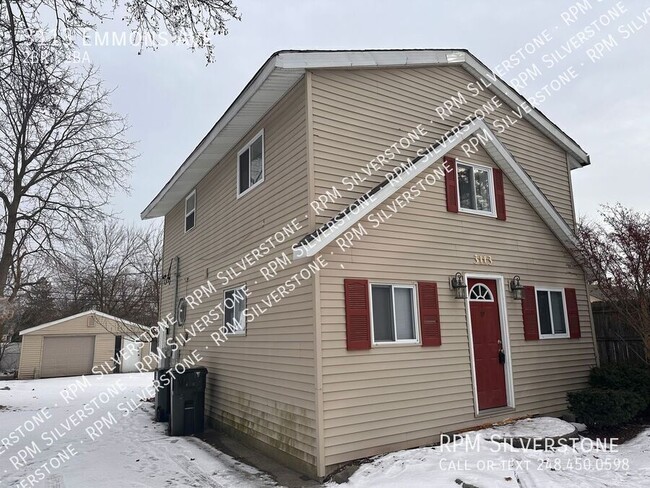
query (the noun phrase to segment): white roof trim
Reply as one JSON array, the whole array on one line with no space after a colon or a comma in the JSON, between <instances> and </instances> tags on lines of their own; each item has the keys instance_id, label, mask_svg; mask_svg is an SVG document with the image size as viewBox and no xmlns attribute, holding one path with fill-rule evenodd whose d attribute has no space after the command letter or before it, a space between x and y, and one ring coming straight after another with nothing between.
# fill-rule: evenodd
<instances>
[{"instance_id":1,"label":"white roof trim","mask_svg":"<svg viewBox=\"0 0 650 488\"><path fill-rule=\"evenodd\" d=\"M120 323L128 326L140 328L144 330L144 326L107 314L94 310L90 310L85 312L84 312L53 321L20 331L19 335L24 335L43 329L66 322L66 321L92 314L97 316L116 321Z\"/></svg>"},{"instance_id":2,"label":"white roof trim","mask_svg":"<svg viewBox=\"0 0 650 488\"><path fill-rule=\"evenodd\" d=\"M196 185L255 125L302 77L306 70L336 68L359 68L417 66L441 66L456 65L463 68L474 77L483 78L491 82L490 90L503 98L508 105L515 107L525 102L525 98L501 80L493 75L491 71L468 51L460 50L428 50L325 51L281 51L271 56L220 119L141 214L142 219L164 216L193 189ZM589 156L584 150L539 111L535 109L522 115L552 140L567 151L572 169L589 164Z\"/></svg>"},{"instance_id":3,"label":"white roof trim","mask_svg":"<svg viewBox=\"0 0 650 488\"><path fill-rule=\"evenodd\" d=\"M466 139L480 130L484 135L479 139L482 145L491 157L536 211L542 219L567 248L572 249L576 244L576 239L573 232L556 210L483 120L475 119L464 127L461 131L448 138L446 142L435 150L433 154L429 153L423 158L414 163L414 169L401 175L401 180L397 181L393 179L391 184L387 184L374 194L372 199L359 208L357 213L347 215L307 243L294 247L293 254L294 259L310 257L315 255L365 216L384 202L401 188ZM327 226L322 226L318 229L323 229Z\"/></svg>"}]
</instances>

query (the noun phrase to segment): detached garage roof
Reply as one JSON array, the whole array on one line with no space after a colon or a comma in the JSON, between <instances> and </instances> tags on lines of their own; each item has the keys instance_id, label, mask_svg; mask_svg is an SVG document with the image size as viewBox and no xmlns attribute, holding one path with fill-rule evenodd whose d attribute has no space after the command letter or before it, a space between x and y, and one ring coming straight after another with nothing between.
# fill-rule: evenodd
<instances>
[{"instance_id":1,"label":"detached garage roof","mask_svg":"<svg viewBox=\"0 0 650 488\"><path fill-rule=\"evenodd\" d=\"M499 78L467 50L448 50L425 49L421 50L321 51L281 51L273 54L256 74L221 118L188 157L160 192L140 215L144 219L164 216L195 187L198 182L207 174L260 119L278 101L299 81L307 70L341 68L382 68L434 66L460 66L477 79L483 78L492 82L489 88L513 109L525 102L525 98ZM572 169L590 164L588 154L572 139L561 130L540 111L535 109L523 115L528 121L568 153Z\"/></svg>"},{"instance_id":2,"label":"detached garage roof","mask_svg":"<svg viewBox=\"0 0 650 488\"><path fill-rule=\"evenodd\" d=\"M23 335L28 334L56 325L63 323L67 321L89 315L93 315L118 322L131 327L144 328L143 326L134 323L117 317L94 310L89 310L81 313L66 317L21 331L19 335Z\"/></svg>"}]
</instances>

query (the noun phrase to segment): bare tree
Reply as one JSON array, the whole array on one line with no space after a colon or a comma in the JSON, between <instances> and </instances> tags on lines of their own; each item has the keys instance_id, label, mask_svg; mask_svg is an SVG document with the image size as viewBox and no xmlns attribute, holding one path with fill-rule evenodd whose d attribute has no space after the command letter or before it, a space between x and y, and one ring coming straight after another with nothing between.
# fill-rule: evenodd
<instances>
[{"instance_id":1,"label":"bare tree","mask_svg":"<svg viewBox=\"0 0 650 488\"><path fill-rule=\"evenodd\" d=\"M637 332L643 341L646 355L646 360L650 360L650 215L637 212L619 205L604 206L601 212L603 223L583 222L578 225L579 248L577 257L583 265L609 305L627 325Z\"/></svg>"},{"instance_id":2,"label":"bare tree","mask_svg":"<svg viewBox=\"0 0 650 488\"><path fill-rule=\"evenodd\" d=\"M74 45L74 39L84 35L86 30L95 30L97 24L116 16L122 19L140 41L140 46L156 48L162 33L168 34L172 40L183 41L193 49L197 48L205 50L208 63L214 60L213 47L210 41L211 36L228 34L227 24L230 19L241 19L233 0L131 0L127 1L106 0L79 1L75 0L3 0L0 4L0 37L4 42L0 53L11 66L22 59L22 45L54 38L61 47Z\"/></svg>"},{"instance_id":3,"label":"bare tree","mask_svg":"<svg viewBox=\"0 0 650 488\"><path fill-rule=\"evenodd\" d=\"M108 220L99 224L81 223L76 227L73 238L68 241L58 259L58 286L64 296L68 290L74 290L77 296L76 303L67 294L67 307L74 306L75 311L93 309L121 318L128 322L144 325L155 324L158 314L160 276L161 272L162 234L159 226L142 229L127 227L115 220ZM132 332L142 332L138 329Z\"/></svg>"},{"instance_id":4,"label":"bare tree","mask_svg":"<svg viewBox=\"0 0 650 488\"><path fill-rule=\"evenodd\" d=\"M14 299L19 292L38 278L26 272L26 263L52 251L58 242L65 240L71 223L103 218L105 205L116 190L126 188L125 179L130 172L133 146L126 138L126 125L124 119L110 110L109 93L103 88L92 67L76 73L59 57L51 46L37 46L32 49L31 63L23 63L0 80L0 197L2 203L0 219L1 250L0 259L0 294Z\"/></svg>"}]
</instances>

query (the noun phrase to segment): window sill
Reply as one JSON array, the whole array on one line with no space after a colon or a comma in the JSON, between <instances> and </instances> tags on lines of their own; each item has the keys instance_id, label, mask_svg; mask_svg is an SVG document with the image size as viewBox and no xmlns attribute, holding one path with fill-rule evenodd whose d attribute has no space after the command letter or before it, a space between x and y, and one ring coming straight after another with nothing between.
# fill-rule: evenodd
<instances>
[{"instance_id":1,"label":"window sill","mask_svg":"<svg viewBox=\"0 0 650 488\"><path fill-rule=\"evenodd\" d=\"M262 179L242 192L237 194L237 199L239 199L243 197L259 186L264 182L264 177L262 177Z\"/></svg>"},{"instance_id":2,"label":"window sill","mask_svg":"<svg viewBox=\"0 0 650 488\"><path fill-rule=\"evenodd\" d=\"M486 217L491 218L497 218L496 212L488 212L469 209L465 209L459 206L458 210L460 214L461 213L471 215Z\"/></svg>"},{"instance_id":3,"label":"window sill","mask_svg":"<svg viewBox=\"0 0 650 488\"><path fill-rule=\"evenodd\" d=\"M419 346L422 344L418 341L396 341L394 342L386 342L372 343L372 347L387 347L408 346Z\"/></svg>"},{"instance_id":4,"label":"window sill","mask_svg":"<svg viewBox=\"0 0 650 488\"><path fill-rule=\"evenodd\" d=\"M570 337L571 336L567 334L565 335L544 335L540 334L539 338L541 339L539 340L544 340L563 339L569 339Z\"/></svg>"}]
</instances>

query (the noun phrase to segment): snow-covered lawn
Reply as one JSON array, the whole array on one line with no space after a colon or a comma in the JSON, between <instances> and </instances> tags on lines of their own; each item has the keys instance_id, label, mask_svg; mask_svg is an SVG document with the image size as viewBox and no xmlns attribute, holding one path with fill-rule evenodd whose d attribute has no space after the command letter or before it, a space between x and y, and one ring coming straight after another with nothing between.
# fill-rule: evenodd
<instances>
[{"instance_id":1,"label":"snow-covered lawn","mask_svg":"<svg viewBox=\"0 0 650 488\"><path fill-rule=\"evenodd\" d=\"M583 437L578 444L564 445L546 450L534 449L532 442L524 445L531 448L519 449L496 440L505 438L518 437L526 438L562 436L574 430L574 426L558 419L540 418L521 421L517 423L468 433L442 446L401 451L379 457L359 468L346 484L338 485L332 482L329 487L362 488L405 487L468 488L472 487L485 488L650 488L650 428L631 441L614 447L611 451L604 450L609 447Z\"/></svg>"},{"instance_id":2,"label":"snow-covered lawn","mask_svg":"<svg viewBox=\"0 0 650 488\"><path fill-rule=\"evenodd\" d=\"M151 384L154 375L138 373L87 377L87 382L81 378L62 378L26 381L0 381L0 487L29 486L35 481L40 481L35 486L64 488L84 487L262 487L276 485L269 478L253 468L238 462L201 441L190 437L167 437L164 424L153 422L153 403L139 401L149 395L145 388Z\"/></svg>"},{"instance_id":3,"label":"snow-covered lawn","mask_svg":"<svg viewBox=\"0 0 650 488\"><path fill-rule=\"evenodd\" d=\"M270 478L251 467L240 463L197 439L189 437L167 437L164 424L153 422L153 403L139 401L151 395L146 389L152 382L152 373L115 375L24 381L0 381L0 486L5 487L156 487L260 487L277 486ZM377 458L363 465L341 488L422 487L477 488L650 488L650 428L635 439L608 451L585 438L581 444L544 450L514 448L496 440L506 437L556 437L572 432L575 426L557 419L539 418L468 433L442 446L401 451Z\"/></svg>"}]
</instances>

